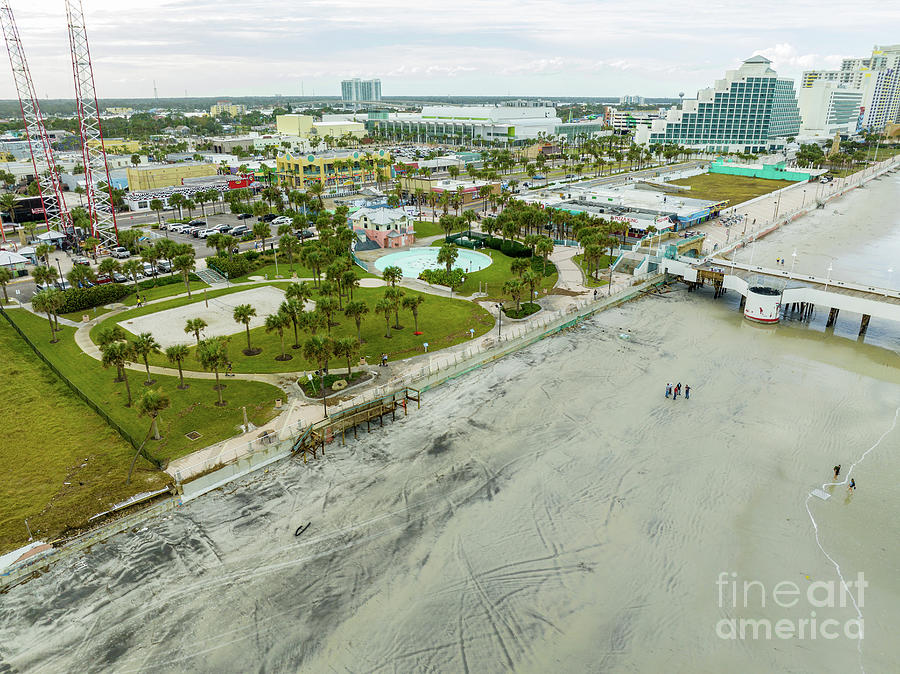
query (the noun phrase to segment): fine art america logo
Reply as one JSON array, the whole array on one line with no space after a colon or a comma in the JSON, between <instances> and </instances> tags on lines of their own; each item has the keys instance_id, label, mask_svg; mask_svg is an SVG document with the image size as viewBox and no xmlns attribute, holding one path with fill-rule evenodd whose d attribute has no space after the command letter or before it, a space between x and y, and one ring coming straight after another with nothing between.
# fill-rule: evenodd
<instances>
[{"instance_id":1,"label":"fine art america logo","mask_svg":"<svg viewBox=\"0 0 900 674\"><path fill-rule=\"evenodd\" d=\"M720 572L716 581L719 608L729 612L733 610L753 612L763 609L768 612L784 609L804 612L804 618L723 618L715 625L716 636L726 640L776 639L789 640L837 639L842 636L854 640L864 639L864 622L861 615L867 584L861 571L855 580L813 581L803 590L793 581L781 581L769 589L759 580L738 580L736 572ZM857 617L842 621L817 615L817 610L847 608L857 613Z\"/></svg>"}]
</instances>

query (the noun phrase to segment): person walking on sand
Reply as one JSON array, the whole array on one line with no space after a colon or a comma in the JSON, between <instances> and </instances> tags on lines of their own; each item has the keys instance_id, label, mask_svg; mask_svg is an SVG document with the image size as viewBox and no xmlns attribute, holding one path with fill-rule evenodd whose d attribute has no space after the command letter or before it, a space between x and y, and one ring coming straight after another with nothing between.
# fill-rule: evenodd
<instances>
[{"instance_id":1,"label":"person walking on sand","mask_svg":"<svg viewBox=\"0 0 900 674\"><path fill-rule=\"evenodd\" d=\"M837 480L839 476L841 468L840 464L836 465L835 465L833 469L834 473L834 480Z\"/></svg>"},{"instance_id":2,"label":"person walking on sand","mask_svg":"<svg viewBox=\"0 0 900 674\"><path fill-rule=\"evenodd\" d=\"M856 487L855 479L851 478L848 488L848 491L855 491Z\"/></svg>"},{"instance_id":3,"label":"person walking on sand","mask_svg":"<svg viewBox=\"0 0 900 674\"><path fill-rule=\"evenodd\" d=\"M685 398L686 400L689 399L690 395L690 387L689 385L685 385Z\"/></svg>"},{"instance_id":4,"label":"person walking on sand","mask_svg":"<svg viewBox=\"0 0 900 674\"><path fill-rule=\"evenodd\" d=\"M672 392L672 387L671 383L667 383L666 386L665 397L668 399Z\"/></svg>"}]
</instances>

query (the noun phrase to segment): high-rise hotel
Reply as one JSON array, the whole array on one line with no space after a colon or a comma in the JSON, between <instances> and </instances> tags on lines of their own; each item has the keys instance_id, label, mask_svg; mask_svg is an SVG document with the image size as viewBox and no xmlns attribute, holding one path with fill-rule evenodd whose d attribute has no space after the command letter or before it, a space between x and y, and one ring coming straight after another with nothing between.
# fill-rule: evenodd
<instances>
[{"instance_id":1,"label":"high-rise hotel","mask_svg":"<svg viewBox=\"0 0 900 674\"><path fill-rule=\"evenodd\" d=\"M674 144L710 152L756 153L783 150L787 138L798 135L800 127L800 117L792 79L778 78L768 58L757 55L748 59L736 70L727 71L724 78L716 81L715 86L699 91L696 99L685 99L681 108L669 110L664 118L655 120L636 129L635 142L639 144Z\"/></svg>"}]
</instances>

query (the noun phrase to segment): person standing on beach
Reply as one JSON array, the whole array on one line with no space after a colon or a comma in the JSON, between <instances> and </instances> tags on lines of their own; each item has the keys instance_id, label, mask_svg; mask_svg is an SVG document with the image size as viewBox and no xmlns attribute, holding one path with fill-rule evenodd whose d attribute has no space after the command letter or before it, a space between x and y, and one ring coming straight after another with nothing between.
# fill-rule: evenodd
<instances>
[{"instance_id":1,"label":"person standing on beach","mask_svg":"<svg viewBox=\"0 0 900 674\"><path fill-rule=\"evenodd\" d=\"M685 398L686 400L689 399L690 395L690 387L689 385L685 385Z\"/></svg>"},{"instance_id":2,"label":"person standing on beach","mask_svg":"<svg viewBox=\"0 0 900 674\"><path fill-rule=\"evenodd\" d=\"M668 398L672 392L672 387L671 383L667 383L666 386L665 397Z\"/></svg>"},{"instance_id":3,"label":"person standing on beach","mask_svg":"<svg viewBox=\"0 0 900 674\"><path fill-rule=\"evenodd\" d=\"M836 465L835 465L833 469L834 473L834 479L837 480L839 476L841 468L840 464Z\"/></svg>"},{"instance_id":4,"label":"person standing on beach","mask_svg":"<svg viewBox=\"0 0 900 674\"><path fill-rule=\"evenodd\" d=\"M848 491L855 491L856 488L855 479L851 478L850 483L848 487Z\"/></svg>"}]
</instances>

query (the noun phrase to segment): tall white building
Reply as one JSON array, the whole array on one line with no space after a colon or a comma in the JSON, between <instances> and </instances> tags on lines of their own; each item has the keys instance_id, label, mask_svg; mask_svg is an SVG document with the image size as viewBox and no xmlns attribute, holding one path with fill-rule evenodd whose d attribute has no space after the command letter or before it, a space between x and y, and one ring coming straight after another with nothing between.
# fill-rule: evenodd
<instances>
[{"instance_id":1,"label":"tall white building","mask_svg":"<svg viewBox=\"0 0 900 674\"><path fill-rule=\"evenodd\" d=\"M341 84L342 88L342 101L354 103L359 102L381 101L381 84L380 79L366 80L362 80L357 78L347 80L343 80Z\"/></svg>"},{"instance_id":2,"label":"tall white building","mask_svg":"<svg viewBox=\"0 0 900 674\"><path fill-rule=\"evenodd\" d=\"M809 86L802 87L797 95L801 118L800 136L833 136L837 133L844 135L855 133L863 105L863 90L850 88L835 81L826 79L818 79Z\"/></svg>"},{"instance_id":3,"label":"tall white building","mask_svg":"<svg viewBox=\"0 0 900 674\"><path fill-rule=\"evenodd\" d=\"M833 82L860 91L862 95L862 117L860 127L875 131L882 131L887 124L900 122L900 45L875 45L871 56L867 58L844 59L839 71L816 70L803 72L802 89L812 88L819 81Z\"/></svg>"},{"instance_id":4,"label":"tall white building","mask_svg":"<svg viewBox=\"0 0 900 674\"><path fill-rule=\"evenodd\" d=\"M767 58L758 55L748 59L736 70L727 71L724 78L716 81L715 86L699 91L696 99L685 99L680 109L675 108L668 111L663 119L653 120L649 126L637 126L634 139L637 144L674 144L710 152L756 153L783 149L788 137L796 136L800 128L800 118L792 80L779 78Z\"/></svg>"}]
</instances>

